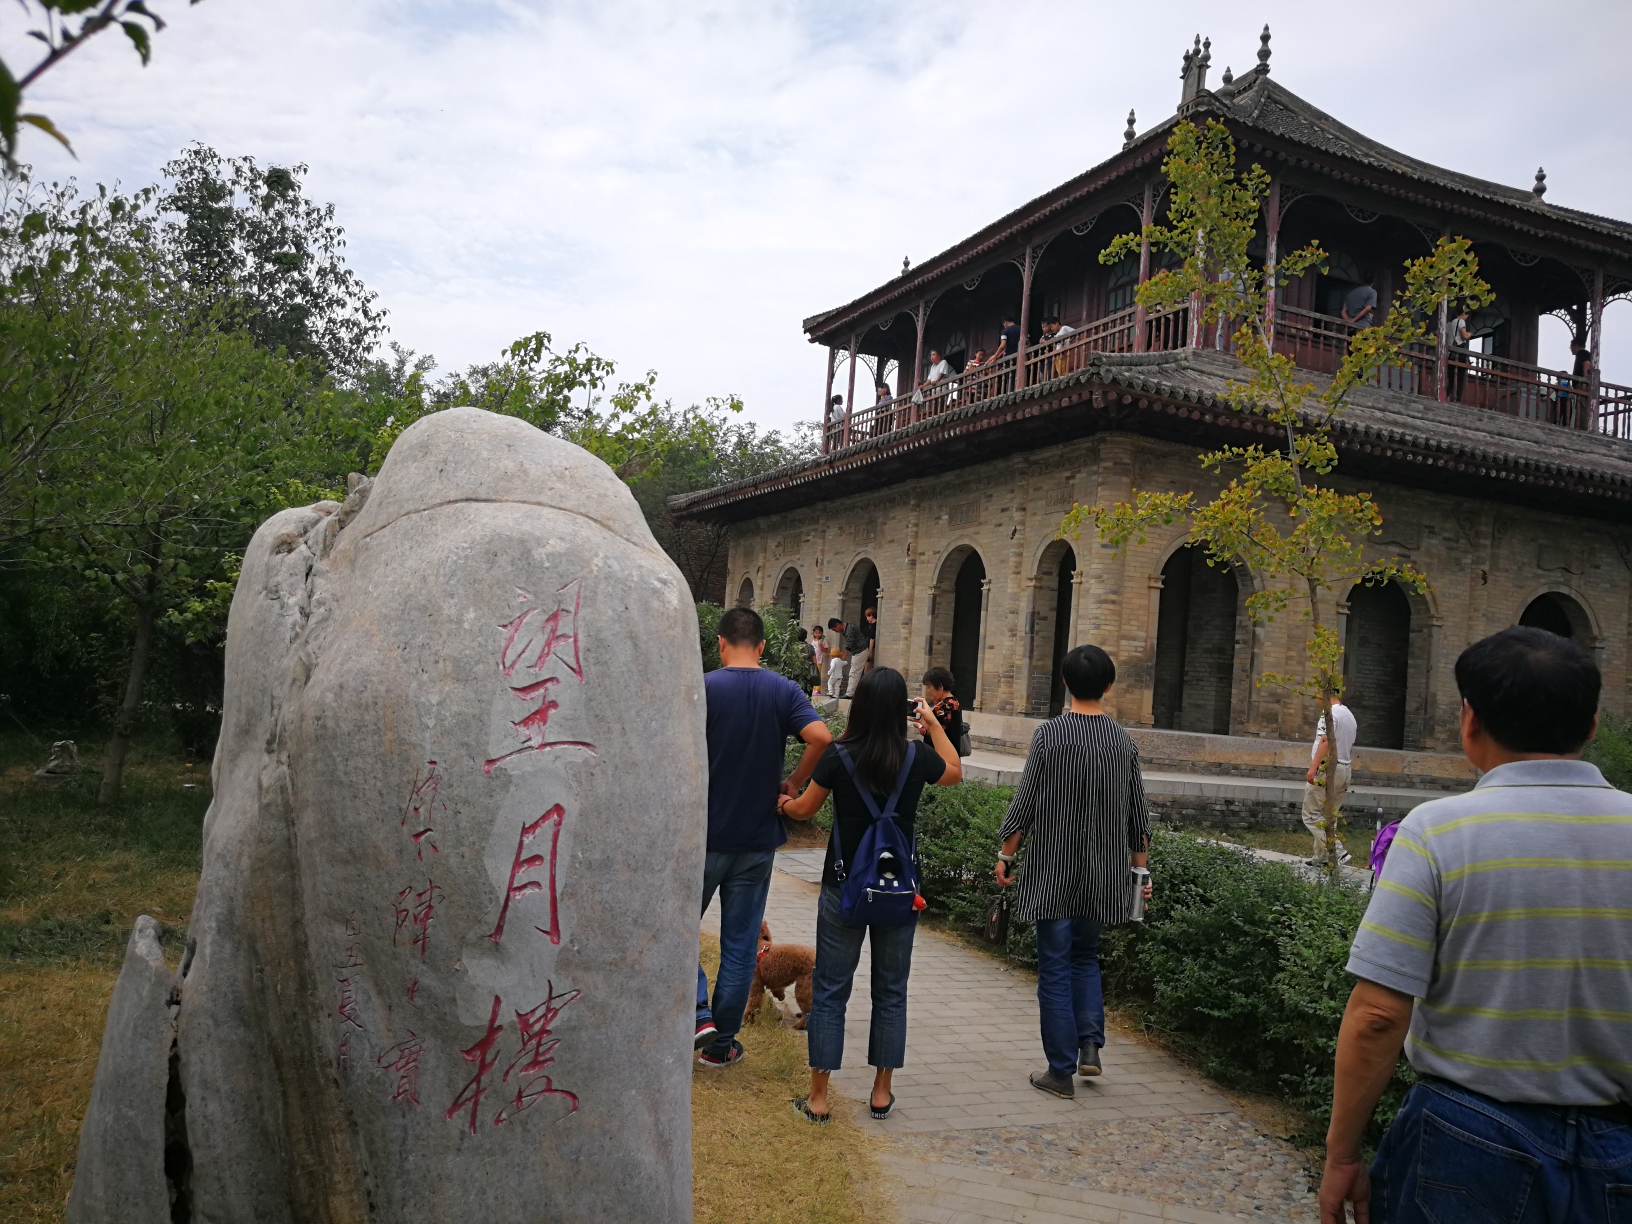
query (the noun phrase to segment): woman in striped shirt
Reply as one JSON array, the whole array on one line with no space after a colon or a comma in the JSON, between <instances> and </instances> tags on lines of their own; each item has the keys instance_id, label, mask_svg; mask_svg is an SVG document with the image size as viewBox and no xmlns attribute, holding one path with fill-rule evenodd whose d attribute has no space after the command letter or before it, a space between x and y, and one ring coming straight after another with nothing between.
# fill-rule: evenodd
<instances>
[{"instance_id":1,"label":"woman in striped shirt","mask_svg":"<svg viewBox=\"0 0 1632 1224\"><path fill-rule=\"evenodd\" d=\"M1002 887L1016 883L1011 867L1023 839L1031 841L1016 893L1014 917L1036 924L1041 1038L1049 1067L1029 1078L1037 1089L1065 1098L1074 1097L1073 1070L1087 1077L1101 1074L1100 1048L1104 1045L1104 1013L1097 945L1103 927L1132 920L1132 867L1145 867L1150 832L1148 808L1135 745L1127 732L1105 713L1100 700L1115 678L1115 664L1101 648L1087 644L1069 651L1062 663L1062 676L1071 697L1070 710L1046 722L1035 732L1022 777L1004 822L996 878Z\"/></svg>"}]
</instances>

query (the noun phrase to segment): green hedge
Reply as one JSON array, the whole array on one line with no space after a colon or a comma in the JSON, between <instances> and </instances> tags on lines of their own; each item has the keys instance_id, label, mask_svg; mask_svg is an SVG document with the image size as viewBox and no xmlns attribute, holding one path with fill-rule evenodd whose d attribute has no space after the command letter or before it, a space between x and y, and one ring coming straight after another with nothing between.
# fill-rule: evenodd
<instances>
[{"instance_id":1,"label":"green hedge","mask_svg":"<svg viewBox=\"0 0 1632 1224\"><path fill-rule=\"evenodd\" d=\"M1102 960L1107 997L1133 1011L1147 1026L1189 1049L1219 1082L1280 1096L1308 1112L1306 1140L1319 1141L1329 1116L1336 1035L1353 981L1344 971L1350 944L1368 899L1356 891L1306 883L1286 865L1264 862L1243 850L1201 842L1192 834L1160 829L1154 835L1150 862L1156 889L1144 923L1114 928L1105 935ZM931 911L964 928L980 928L997 886L992 873L999 830L1012 789L970 783L926 792L917 817L922 887ZM1403 1059L1373 1122L1372 1141L1379 1137L1413 1078ZM1011 926L1008 955L1034 964L1036 943L1029 925Z\"/></svg>"}]
</instances>

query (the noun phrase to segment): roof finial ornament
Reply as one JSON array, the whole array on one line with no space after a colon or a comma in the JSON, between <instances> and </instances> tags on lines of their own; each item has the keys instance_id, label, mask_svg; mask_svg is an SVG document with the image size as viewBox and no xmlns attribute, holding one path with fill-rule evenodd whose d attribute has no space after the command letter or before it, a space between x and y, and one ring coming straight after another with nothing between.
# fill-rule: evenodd
<instances>
[{"instance_id":1,"label":"roof finial ornament","mask_svg":"<svg viewBox=\"0 0 1632 1224\"><path fill-rule=\"evenodd\" d=\"M1269 25L1265 23L1260 38L1260 47L1257 53L1257 58L1260 70L1266 75L1269 71L1269 62L1271 54L1270 46L1271 36Z\"/></svg>"},{"instance_id":2,"label":"roof finial ornament","mask_svg":"<svg viewBox=\"0 0 1632 1224\"><path fill-rule=\"evenodd\" d=\"M1533 196L1539 203L1543 198L1547 190L1546 175L1544 168L1538 167L1532 191Z\"/></svg>"},{"instance_id":3,"label":"roof finial ornament","mask_svg":"<svg viewBox=\"0 0 1632 1224\"><path fill-rule=\"evenodd\" d=\"M1222 84L1227 87L1233 84L1233 73L1231 67L1226 66L1222 78Z\"/></svg>"},{"instance_id":4,"label":"roof finial ornament","mask_svg":"<svg viewBox=\"0 0 1632 1224\"><path fill-rule=\"evenodd\" d=\"M1134 109L1130 108L1124 133L1124 149L1132 145L1137 135L1135 112Z\"/></svg>"},{"instance_id":5,"label":"roof finial ornament","mask_svg":"<svg viewBox=\"0 0 1632 1224\"><path fill-rule=\"evenodd\" d=\"M909 274L911 266L909 257L904 256L902 266L902 276Z\"/></svg>"},{"instance_id":6,"label":"roof finial ornament","mask_svg":"<svg viewBox=\"0 0 1632 1224\"><path fill-rule=\"evenodd\" d=\"M1210 59L1210 38L1204 42L1198 33L1193 48L1185 53L1182 72L1183 88L1181 95L1181 107L1195 99L1198 94L1205 89L1206 75Z\"/></svg>"}]
</instances>

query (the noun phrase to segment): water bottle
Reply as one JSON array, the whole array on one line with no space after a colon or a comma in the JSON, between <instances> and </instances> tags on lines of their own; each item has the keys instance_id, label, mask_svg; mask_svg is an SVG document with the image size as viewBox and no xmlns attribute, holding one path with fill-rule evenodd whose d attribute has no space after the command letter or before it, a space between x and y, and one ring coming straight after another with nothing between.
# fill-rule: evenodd
<instances>
[{"instance_id":1,"label":"water bottle","mask_svg":"<svg viewBox=\"0 0 1632 1224\"><path fill-rule=\"evenodd\" d=\"M1146 905L1144 895L1144 888L1150 879L1150 872L1145 868L1135 866L1132 870L1132 887L1133 891L1130 921L1137 922L1143 922Z\"/></svg>"}]
</instances>

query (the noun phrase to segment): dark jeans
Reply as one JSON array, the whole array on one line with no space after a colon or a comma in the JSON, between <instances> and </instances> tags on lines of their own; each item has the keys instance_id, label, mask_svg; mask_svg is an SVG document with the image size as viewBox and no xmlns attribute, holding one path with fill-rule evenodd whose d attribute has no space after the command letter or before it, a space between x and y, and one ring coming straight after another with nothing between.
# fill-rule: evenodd
<instances>
[{"instance_id":1,"label":"dark jeans","mask_svg":"<svg viewBox=\"0 0 1632 1224\"><path fill-rule=\"evenodd\" d=\"M1042 1043L1051 1071L1068 1076L1076 1073L1080 1048L1089 1043L1104 1045L1104 1011L1098 953L1101 924L1085 917L1041 920L1035 924L1038 965L1038 994Z\"/></svg>"},{"instance_id":2,"label":"dark jeans","mask_svg":"<svg viewBox=\"0 0 1632 1224\"><path fill-rule=\"evenodd\" d=\"M720 964L716 980L712 1012L718 1035L707 1050L723 1054L740 1029L757 960L759 936L774 860L774 851L733 854L710 852L706 855L701 908L705 912L717 890L720 898ZM697 995L697 1022L710 1018L706 975L699 964Z\"/></svg>"},{"instance_id":3,"label":"dark jeans","mask_svg":"<svg viewBox=\"0 0 1632 1224\"><path fill-rule=\"evenodd\" d=\"M1632 1224L1632 1126L1588 1110L1504 1103L1438 1079L1425 1079L1412 1088L1383 1141L1371 1170L1373 1220L1388 1224L1480 1224L1484 1221L1523 1224Z\"/></svg>"},{"instance_id":4,"label":"dark jeans","mask_svg":"<svg viewBox=\"0 0 1632 1224\"><path fill-rule=\"evenodd\" d=\"M814 1070L835 1071L842 1066L846 1010L864 938L869 936L872 959L870 984L872 1003L868 1063L876 1068L897 1068L904 1065L906 1041L907 991L916 921L900 926L882 927L847 923L840 914L840 889L824 885L819 898L812 1003L807 1025L809 1064Z\"/></svg>"}]
</instances>

